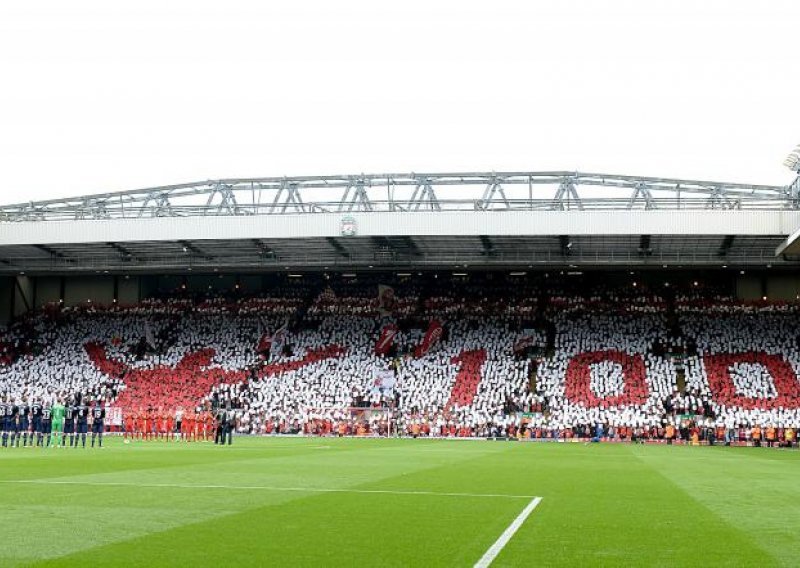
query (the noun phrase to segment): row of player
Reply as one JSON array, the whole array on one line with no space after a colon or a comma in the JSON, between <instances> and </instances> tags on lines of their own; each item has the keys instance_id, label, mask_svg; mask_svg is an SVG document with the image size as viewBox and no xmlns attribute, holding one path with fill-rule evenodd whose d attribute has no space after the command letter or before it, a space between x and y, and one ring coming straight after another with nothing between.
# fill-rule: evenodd
<instances>
[{"instance_id":1,"label":"row of player","mask_svg":"<svg viewBox=\"0 0 800 568\"><path fill-rule=\"evenodd\" d=\"M0 447L86 447L87 435L91 432L90 447L103 447L103 436L106 431L107 405L101 401L82 404L77 396L65 404L33 401L0 402ZM231 434L234 429L235 413L229 419L223 412L216 414L201 410L184 412L182 408L170 413L162 409L143 409L126 412L121 422L123 426L121 432L125 440L158 440L207 441L213 439L220 428L230 426Z\"/></svg>"},{"instance_id":2,"label":"row of player","mask_svg":"<svg viewBox=\"0 0 800 568\"><path fill-rule=\"evenodd\" d=\"M91 428L91 446L95 447L95 441L101 448L105 429L106 406L101 400L83 403L79 395L64 404L44 402L36 400L30 402L6 400L0 403L0 428L2 428L2 447L38 447L65 446L68 441L70 447L86 446L87 434Z\"/></svg>"},{"instance_id":3,"label":"row of player","mask_svg":"<svg viewBox=\"0 0 800 568\"><path fill-rule=\"evenodd\" d=\"M180 408L172 412L161 409L148 409L143 408L125 413L122 422L124 427L123 432L124 438L130 440L161 440L206 441L214 437L216 428L220 418L209 411L198 410L186 411Z\"/></svg>"}]
</instances>

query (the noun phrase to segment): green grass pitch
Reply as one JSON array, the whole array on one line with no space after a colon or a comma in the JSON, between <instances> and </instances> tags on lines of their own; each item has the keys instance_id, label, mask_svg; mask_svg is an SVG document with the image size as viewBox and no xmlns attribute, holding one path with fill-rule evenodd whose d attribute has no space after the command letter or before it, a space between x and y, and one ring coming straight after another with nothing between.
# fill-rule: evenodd
<instances>
[{"instance_id":1,"label":"green grass pitch","mask_svg":"<svg viewBox=\"0 0 800 568\"><path fill-rule=\"evenodd\" d=\"M796 566L800 561L800 452L749 448L729 448L365 439L237 438L233 447L220 448L208 443L173 444L108 440L106 449L0 449L0 567L30 566L473 566L536 495L544 498L497 556L492 566Z\"/></svg>"}]
</instances>

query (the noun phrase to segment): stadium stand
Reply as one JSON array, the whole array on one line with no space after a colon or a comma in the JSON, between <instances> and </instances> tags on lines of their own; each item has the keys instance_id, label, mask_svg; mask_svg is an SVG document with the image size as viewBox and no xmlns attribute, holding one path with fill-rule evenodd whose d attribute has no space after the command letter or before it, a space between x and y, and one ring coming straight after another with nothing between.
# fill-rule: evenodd
<instances>
[{"instance_id":1,"label":"stadium stand","mask_svg":"<svg viewBox=\"0 0 800 568\"><path fill-rule=\"evenodd\" d=\"M47 306L4 329L0 392L5 400L49 404L75 395L102 400L126 414L149 408L198 412L230 404L237 411L239 432L262 434L281 433L440 436L507 436L546 439L599 438L616 440L663 439L749 441L760 428L781 439L800 425L800 398L797 306L776 302L741 303L716 292L673 291L667 296L650 291L601 285L584 289L563 278L557 282L494 280L489 276L420 284L378 277L338 280L271 290L268 295L193 295L180 290L130 306Z\"/></svg>"}]
</instances>

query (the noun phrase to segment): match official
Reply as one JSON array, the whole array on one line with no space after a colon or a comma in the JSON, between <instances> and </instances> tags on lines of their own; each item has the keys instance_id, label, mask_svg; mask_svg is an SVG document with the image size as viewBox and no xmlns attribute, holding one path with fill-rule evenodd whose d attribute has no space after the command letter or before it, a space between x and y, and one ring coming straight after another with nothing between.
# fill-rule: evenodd
<instances>
[{"instance_id":1,"label":"match official","mask_svg":"<svg viewBox=\"0 0 800 568\"><path fill-rule=\"evenodd\" d=\"M215 437L214 441L215 445L220 444L224 444L225 432L224 434L225 424L225 411L222 407L218 407L215 416Z\"/></svg>"},{"instance_id":2,"label":"match official","mask_svg":"<svg viewBox=\"0 0 800 568\"><path fill-rule=\"evenodd\" d=\"M222 442L224 446L225 440L225 435L227 435L227 441L228 445L232 445L232 438L236 425L236 415L235 411L231 409L230 404L226 407L225 416L225 425Z\"/></svg>"}]
</instances>

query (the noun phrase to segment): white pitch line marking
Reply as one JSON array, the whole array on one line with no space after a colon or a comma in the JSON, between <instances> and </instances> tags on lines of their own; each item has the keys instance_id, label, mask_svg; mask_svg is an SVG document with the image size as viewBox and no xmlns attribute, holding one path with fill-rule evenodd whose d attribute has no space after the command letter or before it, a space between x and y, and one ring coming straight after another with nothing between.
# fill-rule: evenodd
<instances>
[{"instance_id":1,"label":"white pitch line marking","mask_svg":"<svg viewBox=\"0 0 800 568\"><path fill-rule=\"evenodd\" d=\"M542 499L541 497L534 497L531 501L506 529L495 542L486 552L483 556L474 566L474 568L487 568L494 560L532 512L538 506Z\"/></svg>"},{"instance_id":2,"label":"white pitch line marking","mask_svg":"<svg viewBox=\"0 0 800 568\"><path fill-rule=\"evenodd\" d=\"M69 485L123 487L198 489L263 490L281 492L337 493L372 494L407 495L461 497L494 498L531 499L531 495L489 494L448 492L420 491L380 490L366 490L339 488L319 488L297 487L261 486L220 485L190 484L144 483L110 482L71 481L67 480L0 480L0 483L13 484Z\"/></svg>"}]
</instances>

